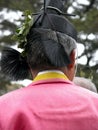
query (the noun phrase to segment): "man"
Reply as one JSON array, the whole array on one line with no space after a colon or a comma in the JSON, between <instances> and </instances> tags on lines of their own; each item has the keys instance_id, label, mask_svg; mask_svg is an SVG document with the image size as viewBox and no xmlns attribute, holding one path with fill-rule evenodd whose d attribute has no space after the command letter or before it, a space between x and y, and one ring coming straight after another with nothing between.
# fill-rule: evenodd
<instances>
[{"instance_id":1,"label":"man","mask_svg":"<svg viewBox=\"0 0 98 130\"><path fill-rule=\"evenodd\" d=\"M74 78L73 82L77 85L92 91L96 93L97 93L97 89L94 83L89 79L82 77L74 77Z\"/></svg>"},{"instance_id":2,"label":"man","mask_svg":"<svg viewBox=\"0 0 98 130\"><path fill-rule=\"evenodd\" d=\"M26 87L12 92L5 95L0 98L0 130L98 130L98 95L76 86L72 82L75 74L75 70L76 40L76 31L72 24L62 15L64 10L63 2L59 0L50 0L45 3L45 7L41 10L41 14L38 14L35 18L33 24L30 29L26 37L26 42L19 43L23 50L22 54L10 48L6 48L2 53L1 62L1 68L4 73L10 76L13 80L18 80L26 78L30 72L34 81L30 85Z\"/></svg>"}]
</instances>

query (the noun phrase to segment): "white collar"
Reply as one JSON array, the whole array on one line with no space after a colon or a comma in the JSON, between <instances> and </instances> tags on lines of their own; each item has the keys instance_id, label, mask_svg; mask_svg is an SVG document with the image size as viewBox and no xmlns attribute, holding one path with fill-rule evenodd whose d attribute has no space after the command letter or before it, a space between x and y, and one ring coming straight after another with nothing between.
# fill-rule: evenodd
<instances>
[{"instance_id":1,"label":"white collar","mask_svg":"<svg viewBox=\"0 0 98 130\"><path fill-rule=\"evenodd\" d=\"M38 75L47 73L52 72L61 73L59 74L64 74L62 71L58 70L42 70L44 71L40 71L38 74Z\"/></svg>"}]
</instances>

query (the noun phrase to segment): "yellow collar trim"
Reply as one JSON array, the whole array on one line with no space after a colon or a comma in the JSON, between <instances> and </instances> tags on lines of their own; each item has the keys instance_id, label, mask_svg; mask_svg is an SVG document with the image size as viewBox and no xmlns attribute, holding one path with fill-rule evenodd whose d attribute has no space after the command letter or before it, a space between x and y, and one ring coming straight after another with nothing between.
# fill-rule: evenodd
<instances>
[{"instance_id":1,"label":"yellow collar trim","mask_svg":"<svg viewBox=\"0 0 98 130\"><path fill-rule=\"evenodd\" d=\"M56 72L52 71L54 72L51 71L49 72L39 73L35 78L33 81L36 81L48 79L52 79L56 78L68 80L67 76L65 75L63 74L65 73L60 72Z\"/></svg>"}]
</instances>

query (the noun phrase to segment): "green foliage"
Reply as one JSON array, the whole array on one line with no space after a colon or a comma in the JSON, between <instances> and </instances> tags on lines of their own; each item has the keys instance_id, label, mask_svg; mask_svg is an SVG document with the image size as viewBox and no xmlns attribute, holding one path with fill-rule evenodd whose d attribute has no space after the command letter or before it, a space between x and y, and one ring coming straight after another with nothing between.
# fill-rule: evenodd
<instances>
[{"instance_id":1,"label":"green foliage","mask_svg":"<svg viewBox=\"0 0 98 130\"><path fill-rule=\"evenodd\" d=\"M28 10L27 9L24 13L25 20L21 27L16 30L16 34L11 38L13 39L17 41L18 41L19 45L18 44L18 48L24 49L26 44L27 44L27 42L26 37L29 32L30 29L33 23L32 12Z\"/></svg>"},{"instance_id":2,"label":"green foliage","mask_svg":"<svg viewBox=\"0 0 98 130\"><path fill-rule=\"evenodd\" d=\"M78 65L78 69L77 74L79 77L85 77L90 79L93 80L93 70L89 67L81 65Z\"/></svg>"},{"instance_id":3,"label":"green foliage","mask_svg":"<svg viewBox=\"0 0 98 130\"><path fill-rule=\"evenodd\" d=\"M33 11L34 8L32 8L34 4L34 3L36 0L35 1L33 0L33 2L30 0L6 0L8 1L4 0L0 0L0 7L1 9L6 8L9 10L15 10L16 11L17 10L24 11L28 9Z\"/></svg>"}]
</instances>

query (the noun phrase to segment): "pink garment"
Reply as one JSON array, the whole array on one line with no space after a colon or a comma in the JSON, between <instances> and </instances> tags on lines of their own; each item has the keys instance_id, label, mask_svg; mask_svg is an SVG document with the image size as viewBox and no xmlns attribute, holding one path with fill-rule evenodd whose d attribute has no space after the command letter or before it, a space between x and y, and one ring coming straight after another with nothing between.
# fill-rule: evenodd
<instances>
[{"instance_id":1,"label":"pink garment","mask_svg":"<svg viewBox=\"0 0 98 130\"><path fill-rule=\"evenodd\" d=\"M98 95L94 93L80 87L75 86L73 83L67 80L61 79L46 79L48 80L37 81L29 85L28 87L17 90L9 93L5 95L0 98L0 130L98 130Z\"/></svg>"}]
</instances>

